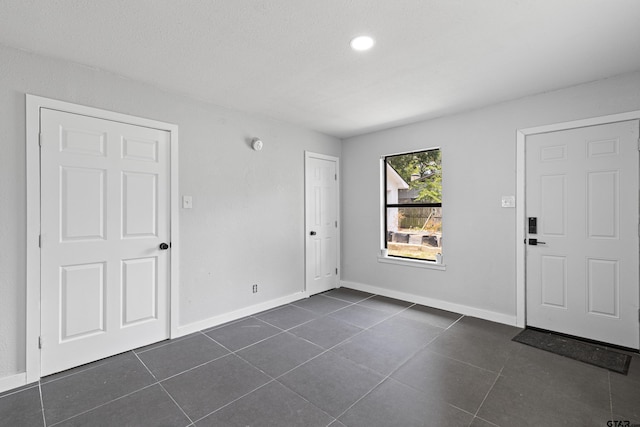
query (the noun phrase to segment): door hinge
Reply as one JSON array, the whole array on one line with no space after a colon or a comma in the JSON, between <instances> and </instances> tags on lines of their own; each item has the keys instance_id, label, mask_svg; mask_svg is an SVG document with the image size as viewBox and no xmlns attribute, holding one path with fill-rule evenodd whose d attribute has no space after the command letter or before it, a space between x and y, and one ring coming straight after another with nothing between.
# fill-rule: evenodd
<instances>
[{"instance_id":1,"label":"door hinge","mask_svg":"<svg viewBox=\"0 0 640 427\"><path fill-rule=\"evenodd\" d=\"M337 174L334 174L334 178L337 182Z\"/></svg>"},{"instance_id":2,"label":"door hinge","mask_svg":"<svg viewBox=\"0 0 640 427\"><path fill-rule=\"evenodd\" d=\"M336 275L338 274L338 268L335 269Z\"/></svg>"},{"instance_id":3,"label":"door hinge","mask_svg":"<svg viewBox=\"0 0 640 427\"><path fill-rule=\"evenodd\" d=\"M42 133L39 133L38 136L38 143L41 148L42 146Z\"/></svg>"},{"instance_id":4,"label":"door hinge","mask_svg":"<svg viewBox=\"0 0 640 427\"><path fill-rule=\"evenodd\" d=\"M41 248L41 235L39 235L38 240L38 247Z\"/></svg>"},{"instance_id":5,"label":"door hinge","mask_svg":"<svg viewBox=\"0 0 640 427\"><path fill-rule=\"evenodd\" d=\"M38 348L41 349L42 349L42 339L40 335L38 338Z\"/></svg>"},{"instance_id":6,"label":"door hinge","mask_svg":"<svg viewBox=\"0 0 640 427\"><path fill-rule=\"evenodd\" d=\"M638 149L640 152L640 138L638 138Z\"/></svg>"},{"instance_id":7,"label":"door hinge","mask_svg":"<svg viewBox=\"0 0 640 427\"><path fill-rule=\"evenodd\" d=\"M338 227L338 223L336 219L335 224L336 229Z\"/></svg>"}]
</instances>

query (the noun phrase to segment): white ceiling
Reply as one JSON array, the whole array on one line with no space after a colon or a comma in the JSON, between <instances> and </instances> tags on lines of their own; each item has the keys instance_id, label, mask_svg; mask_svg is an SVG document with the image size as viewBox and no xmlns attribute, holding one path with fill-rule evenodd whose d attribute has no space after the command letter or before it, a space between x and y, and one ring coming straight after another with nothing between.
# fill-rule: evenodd
<instances>
[{"instance_id":1,"label":"white ceiling","mask_svg":"<svg viewBox=\"0 0 640 427\"><path fill-rule=\"evenodd\" d=\"M0 0L0 44L14 47L95 67L221 106L274 118L340 137L345 137L447 114L640 69L640 0L98 0ZM348 47L351 37L368 33L376 39L374 50L356 53Z\"/></svg>"}]
</instances>

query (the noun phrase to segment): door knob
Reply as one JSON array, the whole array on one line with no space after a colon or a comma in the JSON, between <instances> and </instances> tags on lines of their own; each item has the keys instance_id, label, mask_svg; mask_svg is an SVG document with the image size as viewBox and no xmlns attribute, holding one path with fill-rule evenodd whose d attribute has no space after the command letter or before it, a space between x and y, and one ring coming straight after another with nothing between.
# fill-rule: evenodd
<instances>
[{"instance_id":1,"label":"door knob","mask_svg":"<svg viewBox=\"0 0 640 427\"><path fill-rule=\"evenodd\" d=\"M311 236L315 236L317 234L316 231L311 231L310 234Z\"/></svg>"},{"instance_id":2,"label":"door knob","mask_svg":"<svg viewBox=\"0 0 640 427\"><path fill-rule=\"evenodd\" d=\"M159 249L163 250L167 250L169 247L169 245L168 244L163 242L159 245Z\"/></svg>"}]
</instances>

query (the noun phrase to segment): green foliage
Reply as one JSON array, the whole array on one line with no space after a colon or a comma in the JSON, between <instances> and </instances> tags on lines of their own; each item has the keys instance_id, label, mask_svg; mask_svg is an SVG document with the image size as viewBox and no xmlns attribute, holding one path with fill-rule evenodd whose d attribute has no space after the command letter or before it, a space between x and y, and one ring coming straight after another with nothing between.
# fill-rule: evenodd
<instances>
[{"instance_id":1,"label":"green foliage","mask_svg":"<svg viewBox=\"0 0 640 427\"><path fill-rule=\"evenodd\" d=\"M417 195L416 202L435 203L441 203L442 195L441 154L439 149L387 157L387 162L409 185L411 189L417 190ZM411 180L412 175L419 175L418 179Z\"/></svg>"}]
</instances>

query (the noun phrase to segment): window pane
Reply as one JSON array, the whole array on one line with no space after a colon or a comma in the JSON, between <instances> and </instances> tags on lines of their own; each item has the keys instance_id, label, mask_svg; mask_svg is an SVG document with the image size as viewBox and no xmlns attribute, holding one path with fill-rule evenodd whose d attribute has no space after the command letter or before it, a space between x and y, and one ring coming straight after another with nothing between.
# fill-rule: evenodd
<instances>
[{"instance_id":1,"label":"window pane","mask_svg":"<svg viewBox=\"0 0 640 427\"><path fill-rule=\"evenodd\" d=\"M441 154L439 149L386 157L386 161L389 166L387 170L387 204L441 203L442 195ZM394 189L395 193L389 194L390 190Z\"/></svg>"},{"instance_id":2,"label":"window pane","mask_svg":"<svg viewBox=\"0 0 640 427\"><path fill-rule=\"evenodd\" d=\"M429 260L436 260L436 253L442 253L442 207L431 208L413 207L387 208L387 245L388 255Z\"/></svg>"}]
</instances>

